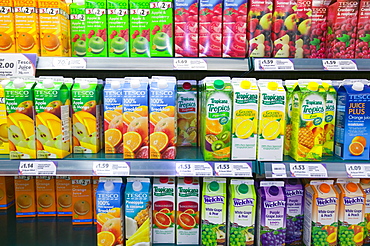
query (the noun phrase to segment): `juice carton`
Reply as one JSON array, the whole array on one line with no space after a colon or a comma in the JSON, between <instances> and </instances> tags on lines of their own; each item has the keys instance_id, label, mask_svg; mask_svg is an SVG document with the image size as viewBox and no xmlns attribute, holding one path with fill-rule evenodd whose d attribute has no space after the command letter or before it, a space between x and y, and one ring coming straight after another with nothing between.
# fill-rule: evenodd
<instances>
[{"instance_id":1,"label":"juice carton","mask_svg":"<svg viewBox=\"0 0 370 246\"><path fill-rule=\"evenodd\" d=\"M37 206L36 201L35 178L34 176L15 176L14 180L15 194L16 213L16 217L36 217Z\"/></svg>"},{"instance_id":2,"label":"juice carton","mask_svg":"<svg viewBox=\"0 0 370 246\"><path fill-rule=\"evenodd\" d=\"M323 144L325 141L324 132L326 104L326 91L320 84L321 81L316 80L299 80L299 84L295 86L293 94L294 99L292 116L291 149L290 156L297 161L320 161L322 157Z\"/></svg>"},{"instance_id":3,"label":"juice carton","mask_svg":"<svg viewBox=\"0 0 370 246\"><path fill-rule=\"evenodd\" d=\"M56 201L55 178L52 176L37 176L36 179L36 185L37 207L37 214L39 217L46 216L56 216L56 209L57 211Z\"/></svg>"},{"instance_id":4,"label":"juice carton","mask_svg":"<svg viewBox=\"0 0 370 246\"><path fill-rule=\"evenodd\" d=\"M284 155L290 155L291 145L291 141L292 123L292 119L293 99L294 89L298 82L297 80L288 80L284 81L284 87L286 91L286 104L285 111L286 125L284 143Z\"/></svg>"},{"instance_id":5,"label":"juice carton","mask_svg":"<svg viewBox=\"0 0 370 246\"><path fill-rule=\"evenodd\" d=\"M107 27L108 31L107 34L109 35L108 42L108 57L129 57L130 52L129 49L129 23L128 0L124 1L116 0L107 0Z\"/></svg>"},{"instance_id":6,"label":"juice carton","mask_svg":"<svg viewBox=\"0 0 370 246\"><path fill-rule=\"evenodd\" d=\"M254 245L254 230L255 226L256 206L257 200L256 193L253 180L243 179L231 179L229 189L229 209L228 222L229 226L228 237L227 245L234 246L239 244L244 245Z\"/></svg>"},{"instance_id":7,"label":"juice carton","mask_svg":"<svg viewBox=\"0 0 370 246\"><path fill-rule=\"evenodd\" d=\"M177 98L176 77L167 77L153 76L150 82L149 95L150 121L150 133L149 137L150 145L150 159L175 159L176 155L177 119Z\"/></svg>"},{"instance_id":8,"label":"juice carton","mask_svg":"<svg viewBox=\"0 0 370 246\"><path fill-rule=\"evenodd\" d=\"M201 140L200 142L204 160L209 161L215 160L220 161L226 161L230 160L231 138L231 133L232 127L231 123L232 115L232 87L229 77L206 77L203 82L203 89L201 100L202 100L201 109Z\"/></svg>"},{"instance_id":9,"label":"juice carton","mask_svg":"<svg viewBox=\"0 0 370 246\"><path fill-rule=\"evenodd\" d=\"M327 94L326 101L325 119L324 132L323 155L324 156L333 156L334 146L334 133L335 127L336 113L337 97L337 93L336 89L332 86L332 81L328 80L326 80L321 82Z\"/></svg>"},{"instance_id":10,"label":"juice carton","mask_svg":"<svg viewBox=\"0 0 370 246\"><path fill-rule=\"evenodd\" d=\"M294 58L308 58L310 54L311 45L310 41L312 27L311 26L313 16L312 15L312 4L313 0L306 0L308 1L301 0L297 0L296 11L296 25L297 29L295 39L295 47L297 51Z\"/></svg>"},{"instance_id":11,"label":"juice carton","mask_svg":"<svg viewBox=\"0 0 370 246\"><path fill-rule=\"evenodd\" d=\"M168 243L175 244L175 208L176 204L175 199L176 199L175 194L175 178L162 177L160 178L154 178L153 183L153 223L152 227L153 239L153 243L165 244ZM185 217L184 221L191 221L189 227L192 228L196 223L194 217L189 214L183 215ZM183 222L181 219L181 214L179 217L179 221Z\"/></svg>"},{"instance_id":12,"label":"juice carton","mask_svg":"<svg viewBox=\"0 0 370 246\"><path fill-rule=\"evenodd\" d=\"M11 81L7 79L3 79L5 80L0 80L0 154L9 154L9 144L8 133L7 116L5 98L5 89L6 85Z\"/></svg>"},{"instance_id":13,"label":"juice carton","mask_svg":"<svg viewBox=\"0 0 370 246\"><path fill-rule=\"evenodd\" d=\"M177 200L176 213L178 218L175 217L174 220L176 224L176 244L179 245L199 245L199 229L200 207L200 189L199 178L195 177L179 177L177 180ZM192 216L196 223L190 226L177 219L180 217L185 217L194 222L188 215Z\"/></svg>"},{"instance_id":14,"label":"juice carton","mask_svg":"<svg viewBox=\"0 0 370 246\"><path fill-rule=\"evenodd\" d=\"M360 184L362 188L366 195L365 203L364 218L365 226L365 230L364 235L365 235L363 243L366 244L370 243L370 179L361 179L360 182Z\"/></svg>"},{"instance_id":15,"label":"juice carton","mask_svg":"<svg viewBox=\"0 0 370 246\"><path fill-rule=\"evenodd\" d=\"M123 138L122 138L124 127L123 123L122 118L123 83L123 79L111 79L107 78L103 93L104 101L104 127L105 149L105 153L123 153Z\"/></svg>"},{"instance_id":16,"label":"juice carton","mask_svg":"<svg viewBox=\"0 0 370 246\"><path fill-rule=\"evenodd\" d=\"M198 122L198 98L197 81L193 80L178 80L177 83L177 135L178 139L177 142L177 146L197 146L197 142L198 134L197 136L198 128L197 130Z\"/></svg>"},{"instance_id":17,"label":"juice carton","mask_svg":"<svg viewBox=\"0 0 370 246\"><path fill-rule=\"evenodd\" d=\"M1 177L0 178L0 210L4 209L8 209L10 207L14 204L15 197L14 184L14 177L9 177L3 176Z\"/></svg>"},{"instance_id":18,"label":"juice carton","mask_svg":"<svg viewBox=\"0 0 370 246\"><path fill-rule=\"evenodd\" d=\"M338 225L339 229L338 234L338 245L347 245L348 241L353 242L359 246L363 245L364 231L366 224L364 221L364 215L366 195L361 186L358 183L361 181L358 179L338 179L335 187L339 195L339 204Z\"/></svg>"},{"instance_id":19,"label":"juice carton","mask_svg":"<svg viewBox=\"0 0 370 246\"><path fill-rule=\"evenodd\" d=\"M232 78L233 94L233 110L232 133L232 151L231 160L256 160L257 140L258 137L257 132L258 116L259 90L256 84L256 80L252 78Z\"/></svg>"},{"instance_id":20,"label":"juice carton","mask_svg":"<svg viewBox=\"0 0 370 246\"><path fill-rule=\"evenodd\" d=\"M93 199L91 177L85 176L81 176L77 177L72 177L72 202L73 206L72 217L72 225L90 224L94 223L93 222L93 207L92 209Z\"/></svg>"},{"instance_id":21,"label":"juice carton","mask_svg":"<svg viewBox=\"0 0 370 246\"><path fill-rule=\"evenodd\" d=\"M39 24L38 5L38 0L32 0L28 1L20 0L14 0L14 7L15 35L17 47L16 49L16 53L33 53L40 54Z\"/></svg>"},{"instance_id":22,"label":"juice carton","mask_svg":"<svg viewBox=\"0 0 370 246\"><path fill-rule=\"evenodd\" d=\"M96 208L97 204L96 195L99 182L99 177L95 176L93 177L92 178L92 189L93 199L92 197L93 205L93 218L94 218L93 220L94 224L97 224L97 212Z\"/></svg>"},{"instance_id":23,"label":"juice carton","mask_svg":"<svg viewBox=\"0 0 370 246\"><path fill-rule=\"evenodd\" d=\"M356 53L355 54L355 58L370 58L370 56L368 53L368 42L370 41L368 33L369 35L370 33L370 29L367 25L369 20L370 10L370 1L368 0L361 0L360 3L358 16L357 31L356 45L355 49Z\"/></svg>"},{"instance_id":24,"label":"juice carton","mask_svg":"<svg viewBox=\"0 0 370 246\"><path fill-rule=\"evenodd\" d=\"M227 197L226 178L216 178L204 177L203 182L202 198L201 225L202 235L201 237L202 245L209 245L211 239L213 245L226 246L227 244L226 239L227 217L226 207L227 209Z\"/></svg>"},{"instance_id":25,"label":"juice carton","mask_svg":"<svg viewBox=\"0 0 370 246\"><path fill-rule=\"evenodd\" d=\"M125 229L126 245L130 246L134 245L138 243L146 243L146 245L151 245L152 241L151 235L152 223L152 210L151 203L152 205L151 187L150 178L127 178L127 182L125 194L125 222L126 226Z\"/></svg>"},{"instance_id":26,"label":"juice carton","mask_svg":"<svg viewBox=\"0 0 370 246\"><path fill-rule=\"evenodd\" d=\"M260 90L259 111L258 146L257 153L259 161L282 161L284 144L285 120L285 115L286 93L282 85L282 81L280 80L273 81L269 80L265 81L259 80L258 85Z\"/></svg>"},{"instance_id":27,"label":"juice carton","mask_svg":"<svg viewBox=\"0 0 370 246\"><path fill-rule=\"evenodd\" d=\"M150 26L150 57L173 57L173 0L165 0L160 2L151 2L150 5L151 25Z\"/></svg>"},{"instance_id":28,"label":"juice carton","mask_svg":"<svg viewBox=\"0 0 370 246\"><path fill-rule=\"evenodd\" d=\"M150 7L151 1L147 0L132 0L134 1L129 1L130 15L129 14L130 20L130 57L150 57L150 49L149 45L150 39L150 30L151 16Z\"/></svg>"},{"instance_id":29,"label":"juice carton","mask_svg":"<svg viewBox=\"0 0 370 246\"><path fill-rule=\"evenodd\" d=\"M303 233L303 223L304 217L303 213L304 213L303 207L304 199L304 188L299 179L287 179L285 183L285 188L287 199L287 205L286 203L287 208L286 229L286 236L285 241L286 245L302 245Z\"/></svg>"},{"instance_id":30,"label":"juice carton","mask_svg":"<svg viewBox=\"0 0 370 246\"><path fill-rule=\"evenodd\" d=\"M74 1L76 2L70 4L69 6L70 14L70 35L72 39L71 40L71 53L73 57L82 57L86 56L87 49L86 38L86 25L85 6L84 1Z\"/></svg>"},{"instance_id":31,"label":"juice carton","mask_svg":"<svg viewBox=\"0 0 370 246\"><path fill-rule=\"evenodd\" d=\"M287 198L285 193L284 182L282 181L266 182L268 181L260 181L260 187L257 192L260 198L258 203L257 224L256 228L257 230L257 245L267 246L273 244L280 245L284 245L286 236L286 208Z\"/></svg>"},{"instance_id":32,"label":"juice carton","mask_svg":"<svg viewBox=\"0 0 370 246\"><path fill-rule=\"evenodd\" d=\"M126 77L123 89L123 99L122 103L123 107L123 134L124 146L123 157L126 159L131 159L135 158L142 159L149 159L149 138L148 140L149 132L148 125L149 117L148 119L149 96L148 91L149 79L146 77Z\"/></svg>"},{"instance_id":33,"label":"juice carton","mask_svg":"<svg viewBox=\"0 0 370 246\"><path fill-rule=\"evenodd\" d=\"M72 118L73 130L73 153L97 153L101 149L100 142L100 131L101 127L100 116L101 112L100 97L100 90L96 79L84 79L76 78L72 90L72 102L73 114Z\"/></svg>"},{"instance_id":34,"label":"juice carton","mask_svg":"<svg viewBox=\"0 0 370 246\"><path fill-rule=\"evenodd\" d=\"M55 179L56 185L56 191L57 211L57 215L60 216L72 216L72 184L71 177L69 176L56 176L56 181Z\"/></svg>"},{"instance_id":35,"label":"juice carton","mask_svg":"<svg viewBox=\"0 0 370 246\"><path fill-rule=\"evenodd\" d=\"M256 0L250 0L249 3L247 30L247 39L249 43L249 48L248 55L251 57L271 57L273 49L271 38L272 21L273 1L271 0L262 0L264 1Z\"/></svg>"},{"instance_id":36,"label":"juice carton","mask_svg":"<svg viewBox=\"0 0 370 246\"><path fill-rule=\"evenodd\" d=\"M15 27L14 24L14 4L13 0L1 0L0 2L0 6L2 6L3 10L0 14L0 31L1 35L0 52L3 53L16 53Z\"/></svg>"},{"instance_id":37,"label":"juice carton","mask_svg":"<svg viewBox=\"0 0 370 246\"><path fill-rule=\"evenodd\" d=\"M122 178L116 178L100 178L96 193L96 212L98 221L97 224L97 242L103 244L107 242L107 232L112 233L114 237L111 241L111 245L122 245L124 240L124 212L124 190L125 186L122 181Z\"/></svg>"},{"instance_id":38,"label":"juice carton","mask_svg":"<svg viewBox=\"0 0 370 246\"><path fill-rule=\"evenodd\" d=\"M223 1L223 31L222 29L223 36L223 44L222 57L231 57L244 58L246 57L248 44L246 34L247 23L248 1L246 0L233 0L229 1Z\"/></svg>"},{"instance_id":39,"label":"juice carton","mask_svg":"<svg viewBox=\"0 0 370 246\"><path fill-rule=\"evenodd\" d=\"M370 92L370 87L360 82L355 82L352 84L344 84L339 87L338 94L336 118L335 131L335 155L336 155L346 160L369 160L369 149L368 145L370 138L369 120L367 116L370 107L370 103L365 101L360 101L360 98L366 98Z\"/></svg>"},{"instance_id":40,"label":"juice carton","mask_svg":"<svg viewBox=\"0 0 370 246\"><path fill-rule=\"evenodd\" d=\"M25 80L21 79L14 79L14 81L9 83L5 88L5 94L6 108L8 115L8 127L9 149L10 159L36 159L36 144L35 133L34 110L34 95L33 91L35 83L35 79L29 79Z\"/></svg>"},{"instance_id":41,"label":"juice carton","mask_svg":"<svg viewBox=\"0 0 370 246\"><path fill-rule=\"evenodd\" d=\"M36 116L36 124L37 154L37 158L41 159L54 158L63 158L71 153L70 118L70 91L66 85L62 82L55 82L51 79L45 79L34 87L34 96Z\"/></svg>"},{"instance_id":42,"label":"juice carton","mask_svg":"<svg viewBox=\"0 0 370 246\"><path fill-rule=\"evenodd\" d=\"M339 200L339 195L333 185L333 180L312 180L305 188L304 217L304 223L303 242L305 246L318 245L322 242L328 245L337 245L338 220Z\"/></svg>"},{"instance_id":43,"label":"juice carton","mask_svg":"<svg viewBox=\"0 0 370 246\"><path fill-rule=\"evenodd\" d=\"M175 10L174 17L175 25L174 35L175 53L175 57L198 57L198 17L199 11L198 6L199 4L199 0L191 0L187 1L179 0L174 0L174 6Z\"/></svg>"},{"instance_id":44,"label":"juice carton","mask_svg":"<svg viewBox=\"0 0 370 246\"><path fill-rule=\"evenodd\" d=\"M86 29L85 29L87 36L87 50L86 57L107 57L108 52L107 45L107 14L106 16L107 8L107 0L86 0L85 2L86 10L85 14L86 18L86 23L85 21Z\"/></svg>"}]
</instances>

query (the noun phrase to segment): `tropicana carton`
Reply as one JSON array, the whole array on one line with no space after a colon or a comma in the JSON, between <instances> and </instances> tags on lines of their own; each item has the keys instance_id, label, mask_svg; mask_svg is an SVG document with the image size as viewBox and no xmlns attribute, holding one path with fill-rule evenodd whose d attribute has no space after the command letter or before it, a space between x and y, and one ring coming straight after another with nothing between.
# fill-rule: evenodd
<instances>
[{"instance_id":1,"label":"tropicana carton","mask_svg":"<svg viewBox=\"0 0 370 246\"><path fill-rule=\"evenodd\" d=\"M36 210L37 212L36 205L37 207L36 201L35 178L34 176L16 176L14 180L15 192L16 202L15 200L16 208L16 217L36 217Z\"/></svg>"},{"instance_id":2,"label":"tropicana carton","mask_svg":"<svg viewBox=\"0 0 370 246\"><path fill-rule=\"evenodd\" d=\"M37 207L37 214L39 217L48 216L56 216L56 195L55 178L52 176L37 176L36 179L36 185Z\"/></svg>"},{"instance_id":3,"label":"tropicana carton","mask_svg":"<svg viewBox=\"0 0 370 246\"><path fill-rule=\"evenodd\" d=\"M1 0L0 3L1 8L2 6L2 10L0 14L0 51L3 53L16 53L15 27L14 24L14 15L13 0Z\"/></svg>"}]
</instances>

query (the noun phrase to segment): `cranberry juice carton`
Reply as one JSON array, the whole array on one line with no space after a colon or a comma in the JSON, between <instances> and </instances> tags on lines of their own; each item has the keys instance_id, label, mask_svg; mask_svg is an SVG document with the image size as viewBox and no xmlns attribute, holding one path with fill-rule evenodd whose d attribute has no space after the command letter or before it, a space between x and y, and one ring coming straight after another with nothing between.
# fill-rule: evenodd
<instances>
[{"instance_id":1,"label":"cranberry juice carton","mask_svg":"<svg viewBox=\"0 0 370 246\"><path fill-rule=\"evenodd\" d=\"M175 199L176 199L175 194L176 191L175 186L175 178L160 177L162 178L153 178L153 223L152 227L153 239L153 243L166 244L166 243L175 244L175 209L176 204ZM187 223L189 219L193 219L189 225L190 228L196 224L194 218L187 217L184 219ZM183 217L179 217L182 223L181 218Z\"/></svg>"},{"instance_id":2,"label":"cranberry juice carton","mask_svg":"<svg viewBox=\"0 0 370 246\"><path fill-rule=\"evenodd\" d=\"M36 201L35 178L34 176L15 176L14 180L14 184L15 190L16 217L36 217L37 206Z\"/></svg>"},{"instance_id":3,"label":"cranberry juice carton","mask_svg":"<svg viewBox=\"0 0 370 246\"><path fill-rule=\"evenodd\" d=\"M199 57L222 57L222 30L223 0L205 0L199 2Z\"/></svg>"},{"instance_id":4,"label":"cranberry juice carton","mask_svg":"<svg viewBox=\"0 0 370 246\"><path fill-rule=\"evenodd\" d=\"M74 1L76 2L70 4L69 6L70 14L70 26L71 48L71 55L74 57L82 57L86 56L87 49L86 38L86 23L85 6L84 1Z\"/></svg>"},{"instance_id":5,"label":"cranberry juice carton","mask_svg":"<svg viewBox=\"0 0 370 246\"><path fill-rule=\"evenodd\" d=\"M174 28L174 35L175 57L198 57L198 17L199 11L198 7L199 1L197 0L191 0L187 1L181 0L175 0L174 3L174 19L175 23Z\"/></svg>"},{"instance_id":6,"label":"cranberry juice carton","mask_svg":"<svg viewBox=\"0 0 370 246\"><path fill-rule=\"evenodd\" d=\"M310 54L308 51L302 53L302 50L308 50L311 46L310 40L312 27L311 29L312 19L312 0L305 1L303 0L297 0L296 17L297 17L296 22L297 32L296 30L295 44L295 48L299 50L297 51L295 55L296 58L308 58Z\"/></svg>"},{"instance_id":7,"label":"cranberry juice carton","mask_svg":"<svg viewBox=\"0 0 370 246\"><path fill-rule=\"evenodd\" d=\"M56 212L57 208L56 203L55 177L51 176L37 176L36 179L36 186L37 208L37 214L39 217L48 216L56 216Z\"/></svg>"},{"instance_id":8,"label":"cranberry juice carton","mask_svg":"<svg viewBox=\"0 0 370 246\"><path fill-rule=\"evenodd\" d=\"M107 8L107 1L103 0L86 0L85 3L86 30L87 38L86 43L87 41L87 50L86 57L107 57L108 52L107 51L107 14L106 16Z\"/></svg>"},{"instance_id":9,"label":"cranberry juice carton","mask_svg":"<svg viewBox=\"0 0 370 246\"><path fill-rule=\"evenodd\" d=\"M128 1L108 0L107 3L107 19L108 51L108 57L129 57L130 52L129 49L129 22Z\"/></svg>"},{"instance_id":10,"label":"cranberry juice carton","mask_svg":"<svg viewBox=\"0 0 370 246\"><path fill-rule=\"evenodd\" d=\"M150 31L151 16L150 7L151 1L147 0L134 0L129 2L130 16L130 31L129 35L130 41L130 57L150 57L150 49L149 45L150 39Z\"/></svg>"},{"instance_id":11,"label":"cranberry juice carton","mask_svg":"<svg viewBox=\"0 0 370 246\"><path fill-rule=\"evenodd\" d=\"M0 154L9 154L9 144L7 120L7 116L5 98L5 89L6 85L11 81L8 79L3 79L5 80L0 80Z\"/></svg>"},{"instance_id":12,"label":"cranberry juice carton","mask_svg":"<svg viewBox=\"0 0 370 246\"><path fill-rule=\"evenodd\" d=\"M325 119L324 132L323 155L324 156L333 156L334 152L334 138L335 122L336 118L337 102L337 93L336 89L332 86L332 81L328 80L326 80L321 82L327 94L326 101Z\"/></svg>"},{"instance_id":13,"label":"cranberry juice carton","mask_svg":"<svg viewBox=\"0 0 370 246\"><path fill-rule=\"evenodd\" d=\"M4 0L0 1L0 6L2 7L3 11L1 11L0 16L0 33L1 37L0 50L1 53L16 53L16 47L14 19L14 4L13 0Z\"/></svg>"},{"instance_id":14,"label":"cranberry juice carton","mask_svg":"<svg viewBox=\"0 0 370 246\"><path fill-rule=\"evenodd\" d=\"M72 202L73 206L72 219L72 225L93 224L93 199L91 177L85 176L81 176L77 177L72 177Z\"/></svg>"},{"instance_id":15,"label":"cranberry juice carton","mask_svg":"<svg viewBox=\"0 0 370 246\"><path fill-rule=\"evenodd\" d=\"M96 193L96 207L97 221L97 240L98 244L102 244L107 243L107 234L110 234L111 238L109 239L110 245L122 245L124 241L124 190L125 186L122 181L122 178L108 178L104 177L99 179L99 182Z\"/></svg>"},{"instance_id":16,"label":"cranberry juice carton","mask_svg":"<svg viewBox=\"0 0 370 246\"><path fill-rule=\"evenodd\" d=\"M304 199L304 188L299 179L287 179L285 182L285 188L287 199L287 207L286 230L286 236L285 241L286 245L302 245L303 233L303 221L304 217L303 213L304 213L303 207Z\"/></svg>"},{"instance_id":17,"label":"cranberry juice carton","mask_svg":"<svg viewBox=\"0 0 370 246\"><path fill-rule=\"evenodd\" d=\"M0 177L0 210L7 209L13 205L14 203L15 198L14 183L14 177L11 177L4 176Z\"/></svg>"},{"instance_id":18,"label":"cranberry juice carton","mask_svg":"<svg viewBox=\"0 0 370 246\"><path fill-rule=\"evenodd\" d=\"M370 179L366 178L364 178L360 180L360 184L362 188L366 195L365 204L364 217L365 229L364 235L365 235L363 243L366 244L370 243Z\"/></svg>"},{"instance_id":19,"label":"cranberry juice carton","mask_svg":"<svg viewBox=\"0 0 370 246\"><path fill-rule=\"evenodd\" d=\"M355 58L370 58L370 56L368 44L370 40L369 38L370 30L370 26L368 25L369 21L370 9L370 1L366 0L361 0L360 3L358 16L357 31L356 47L355 52Z\"/></svg>"},{"instance_id":20,"label":"cranberry juice carton","mask_svg":"<svg viewBox=\"0 0 370 246\"><path fill-rule=\"evenodd\" d=\"M177 201L176 211L177 219L175 215L174 220L176 224L176 245L199 245L199 233L200 211L200 187L199 178L195 177L179 177L177 180L177 184L176 203ZM191 219L189 215L193 217ZM186 218L183 221L182 218ZM190 223L184 223L186 222L192 222Z\"/></svg>"},{"instance_id":21,"label":"cranberry juice carton","mask_svg":"<svg viewBox=\"0 0 370 246\"><path fill-rule=\"evenodd\" d=\"M72 216L72 184L71 177L69 176L56 176L56 181L55 179L56 185L56 191L57 211L57 215L60 216Z\"/></svg>"}]
</instances>

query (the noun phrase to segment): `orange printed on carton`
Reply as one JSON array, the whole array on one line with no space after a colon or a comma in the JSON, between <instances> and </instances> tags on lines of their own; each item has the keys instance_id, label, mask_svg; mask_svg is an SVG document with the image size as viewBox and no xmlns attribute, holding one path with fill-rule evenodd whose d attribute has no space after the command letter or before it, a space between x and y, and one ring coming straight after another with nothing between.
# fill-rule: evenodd
<instances>
[{"instance_id":1,"label":"orange printed on carton","mask_svg":"<svg viewBox=\"0 0 370 246\"><path fill-rule=\"evenodd\" d=\"M15 195L16 201L15 199L16 209L16 217L36 217L36 201L35 196L36 198L35 183L35 177L33 176L16 176L14 181L15 189Z\"/></svg>"},{"instance_id":2,"label":"orange printed on carton","mask_svg":"<svg viewBox=\"0 0 370 246\"><path fill-rule=\"evenodd\" d=\"M72 217L72 225L83 224L93 224L93 203L92 199L93 195L92 187L91 178L87 176L83 176L79 177L72 177L72 202L73 206Z\"/></svg>"},{"instance_id":3,"label":"orange printed on carton","mask_svg":"<svg viewBox=\"0 0 370 246\"><path fill-rule=\"evenodd\" d=\"M56 193L57 211L57 215L60 216L71 216L72 214L72 184L71 177L69 176L57 176L56 179Z\"/></svg>"},{"instance_id":4,"label":"orange printed on carton","mask_svg":"<svg viewBox=\"0 0 370 246\"><path fill-rule=\"evenodd\" d=\"M52 176L37 176L36 181L36 186L37 208L37 214L39 217L50 216L55 216L56 214L56 204L55 199L56 195L55 190L55 178Z\"/></svg>"},{"instance_id":5,"label":"orange printed on carton","mask_svg":"<svg viewBox=\"0 0 370 246\"><path fill-rule=\"evenodd\" d=\"M15 31L14 24L14 15L13 0L0 0L0 5L2 9L2 11L0 11L0 53L16 53Z\"/></svg>"},{"instance_id":6,"label":"orange printed on carton","mask_svg":"<svg viewBox=\"0 0 370 246\"><path fill-rule=\"evenodd\" d=\"M6 209L10 207L14 204L14 195L15 197L14 190L14 177L7 177L4 176L0 177L0 210L2 209Z\"/></svg>"}]
</instances>

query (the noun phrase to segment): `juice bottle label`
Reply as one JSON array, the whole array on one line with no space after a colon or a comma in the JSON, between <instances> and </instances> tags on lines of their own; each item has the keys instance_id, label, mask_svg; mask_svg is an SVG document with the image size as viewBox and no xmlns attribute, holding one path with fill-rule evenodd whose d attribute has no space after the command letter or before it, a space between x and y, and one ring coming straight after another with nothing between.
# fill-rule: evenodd
<instances>
[{"instance_id":1,"label":"juice bottle label","mask_svg":"<svg viewBox=\"0 0 370 246\"><path fill-rule=\"evenodd\" d=\"M14 204L15 195L14 190L14 177L9 177L3 176L1 177L0 178L0 210L4 209L8 209L10 207Z\"/></svg>"},{"instance_id":2,"label":"juice bottle label","mask_svg":"<svg viewBox=\"0 0 370 246\"><path fill-rule=\"evenodd\" d=\"M72 223L73 225L82 224L93 224L93 200L91 177L86 177L82 176L80 177L72 177L72 204L73 204Z\"/></svg>"},{"instance_id":3,"label":"juice bottle label","mask_svg":"<svg viewBox=\"0 0 370 246\"><path fill-rule=\"evenodd\" d=\"M30 176L16 176L14 179L15 194L16 200L15 202L16 206L16 217L35 217L36 215L36 205L37 207L36 201L35 178L36 177Z\"/></svg>"},{"instance_id":4,"label":"juice bottle label","mask_svg":"<svg viewBox=\"0 0 370 246\"><path fill-rule=\"evenodd\" d=\"M86 38L87 38L86 31L86 24L85 5L77 5L76 3L72 3L69 8L70 12L70 16L71 42L71 52L73 57L82 57L86 56L87 49Z\"/></svg>"},{"instance_id":5,"label":"juice bottle label","mask_svg":"<svg viewBox=\"0 0 370 246\"><path fill-rule=\"evenodd\" d=\"M9 154L9 145L8 132L6 107L5 98L5 90L3 86L0 86L0 154Z\"/></svg>"},{"instance_id":6,"label":"juice bottle label","mask_svg":"<svg viewBox=\"0 0 370 246\"><path fill-rule=\"evenodd\" d=\"M85 11L86 20L85 25L86 23L87 46L87 50L86 57L107 57L107 14L106 16L107 10L107 2L100 0L89 0L85 2L86 7Z\"/></svg>"},{"instance_id":7,"label":"juice bottle label","mask_svg":"<svg viewBox=\"0 0 370 246\"><path fill-rule=\"evenodd\" d=\"M150 57L150 49L149 45L150 39L150 27L151 18L150 1L146 0L129 1L130 11L130 57Z\"/></svg>"},{"instance_id":8,"label":"juice bottle label","mask_svg":"<svg viewBox=\"0 0 370 246\"><path fill-rule=\"evenodd\" d=\"M60 216L71 216L72 214L72 184L71 177L69 176L57 176L56 179L56 191L57 211L57 215Z\"/></svg>"},{"instance_id":9,"label":"juice bottle label","mask_svg":"<svg viewBox=\"0 0 370 246\"><path fill-rule=\"evenodd\" d=\"M37 214L39 217L44 216L55 216L56 214L55 191L55 178L51 176L38 176L36 179L36 185L37 207Z\"/></svg>"},{"instance_id":10,"label":"juice bottle label","mask_svg":"<svg viewBox=\"0 0 370 246\"><path fill-rule=\"evenodd\" d=\"M0 14L0 31L2 39L1 43L0 44L0 48L3 53L16 53L15 27L14 24L14 10L13 1L11 0L1 0L0 3L1 8L2 6L2 10Z\"/></svg>"},{"instance_id":11,"label":"juice bottle label","mask_svg":"<svg viewBox=\"0 0 370 246\"><path fill-rule=\"evenodd\" d=\"M124 1L108 0L107 3L107 11L108 33L107 31L108 37L108 49L109 47L108 56L111 57L129 57L130 52L129 47L129 22L128 1Z\"/></svg>"}]
</instances>

